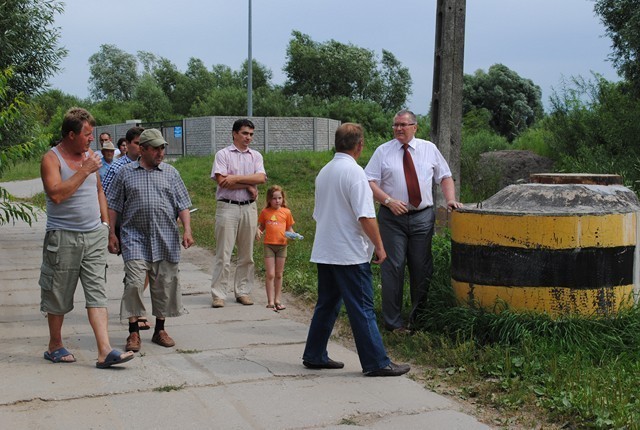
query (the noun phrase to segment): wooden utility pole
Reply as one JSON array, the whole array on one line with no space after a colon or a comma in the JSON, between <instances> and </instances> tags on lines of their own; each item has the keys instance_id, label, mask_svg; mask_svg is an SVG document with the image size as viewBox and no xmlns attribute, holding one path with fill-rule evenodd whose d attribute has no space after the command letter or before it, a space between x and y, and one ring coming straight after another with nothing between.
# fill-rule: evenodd
<instances>
[{"instance_id":1,"label":"wooden utility pole","mask_svg":"<svg viewBox=\"0 0 640 430\"><path fill-rule=\"evenodd\" d=\"M450 166L455 184L457 199L460 192L460 159L461 143L464 47L466 0L437 0L433 85L431 112L431 139L438 147ZM440 191L434 190L436 208L447 207Z\"/></svg>"}]
</instances>

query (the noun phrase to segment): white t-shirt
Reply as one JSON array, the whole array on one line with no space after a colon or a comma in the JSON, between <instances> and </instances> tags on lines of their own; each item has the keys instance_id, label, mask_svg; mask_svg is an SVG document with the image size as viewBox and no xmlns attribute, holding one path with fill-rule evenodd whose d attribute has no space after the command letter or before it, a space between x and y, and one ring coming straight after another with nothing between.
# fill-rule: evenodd
<instances>
[{"instance_id":1,"label":"white t-shirt","mask_svg":"<svg viewBox=\"0 0 640 430\"><path fill-rule=\"evenodd\" d=\"M310 261L316 263L340 265L352 265L365 263L370 261L374 251L374 247L362 228L359 218L376 218L372 192L365 174L354 158L344 153L336 153L332 161L323 167L316 178L315 185L315 205L313 215L316 225L315 238Z\"/></svg>"},{"instance_id":2,"label":"white t-shirt","mask_svg":"<svg viewBox=\"0 0 640 430\"><path fill-rule=\"evenodd\" d=\"M404 172L403 163L404 152L402 144L398 140L394 139L379 146L375 151L365 169L365 173L369 181L375 181L383 191L394 199L402 201L408 204L408 194ZM437 147L430 141L414 138L409 143L409 148L416 170L422 198L421 203L417 209L422 209L429 206L433 206L432 185L434 181L437 185L445 178L452 176L449 166Z\"/></svg>"}]
</instances>

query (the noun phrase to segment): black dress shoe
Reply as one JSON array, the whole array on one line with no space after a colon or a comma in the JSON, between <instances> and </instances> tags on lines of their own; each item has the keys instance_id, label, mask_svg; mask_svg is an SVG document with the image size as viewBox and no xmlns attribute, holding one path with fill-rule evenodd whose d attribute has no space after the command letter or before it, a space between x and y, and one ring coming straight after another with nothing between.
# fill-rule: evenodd
<instances>
[{"instance_id":1,"label":"black dress shoe","mask_svg":"<svg viewBox=\"0 0 640 430\"><path fill-rule=\"evenodd\" d=\"M376 377L381 376L398 376L402 375L406 373L410 370L410 366L407 364L396 364L391 361L388 366L380 369L365 373L366 376Z\"/></svg>"},{"instance_id":2,"label":"black dress shoe","mask_svg":"<svg viewBox=\"0 0 640 430\"><path fill-rule=\"evenodd\" d=\"M307 368L312 369L340 369L344 367L344 363L336 361L333 360L329 358L327 362L325 363L316 364L305 361L303 361L303 365Z\"/></svg>"}]
</instances>

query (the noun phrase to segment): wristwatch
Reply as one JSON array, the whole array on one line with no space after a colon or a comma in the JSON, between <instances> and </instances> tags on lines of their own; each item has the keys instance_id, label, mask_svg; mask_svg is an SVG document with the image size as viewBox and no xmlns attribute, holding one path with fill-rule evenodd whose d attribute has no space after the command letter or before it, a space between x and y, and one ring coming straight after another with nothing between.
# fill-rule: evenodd
<instances>
[{"instance_id":1,"label":"wristwatch","mask_svg":"<svg viewBox=\"0 0 640 430\"><path fill-rule=\"evenodd\" d=\"M104 221L102 221L103 226L104 224L110 231L110 224L108 222Z\"/></svg>"},{"instance_id":2,"label":"wristwatch","mask_svg":"<svg viewBox=\"0 0 640 430\"><path fill-rule=\"evenodd\" d=\"M391 197L389 197L385 199L383 204L386 206L387 205L393 200Z\"/></svg>"}]
</instances>

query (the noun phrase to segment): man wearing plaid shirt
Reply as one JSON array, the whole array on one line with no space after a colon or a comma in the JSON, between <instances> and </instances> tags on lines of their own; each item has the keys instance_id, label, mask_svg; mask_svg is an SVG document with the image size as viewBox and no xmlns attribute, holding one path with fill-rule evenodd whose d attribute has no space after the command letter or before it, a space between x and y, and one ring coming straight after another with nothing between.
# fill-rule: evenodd
<instances>
[{"instance_id":1,"label":"man wearing plaid shirt","mask_svg":"<svg viewBox=\"0 0 640 430\"><path fill-rule=\"evenodd\" d=\"M122 252L125 265L125 285L121 305L121 315L129 319L129 336L126 343L126 351L139 351L141 347L138 318L147 314L142 298L145 278L148 274L153 316L157 317L152 342L165 347L173 347L175 342L164 329L165 318L179 316L184 313L178 274L178 265L180 258L180 243L186 249L194 243L190 223L190 210L191 202L185 186L177 170L172 166L163 162L166 143L159 130L147 129L139 136L140 158L122 168L108 189L108 203L112 224L118 214L121 218L121 241L116 237L113 224L109 239L109 252L114 253ZM181 242L177 221L178 217L184 228Z\"/></svg>"},{"instance_id":2,"label":"man wearing plaid shirt","mask_svg":"<svg viewBox=\"0 0 640 430\"><path fill-rule=\"evenodd\" d=\"M127 132L125 137L127 144L128 151L126 155L116 159L104 176L102 183L103 189L106 194L113 181L122 167L137 160L140 154L140 149L139 144L140 136L144 129L140 127L132 127Z\"/></svg>"}]
</instances>

